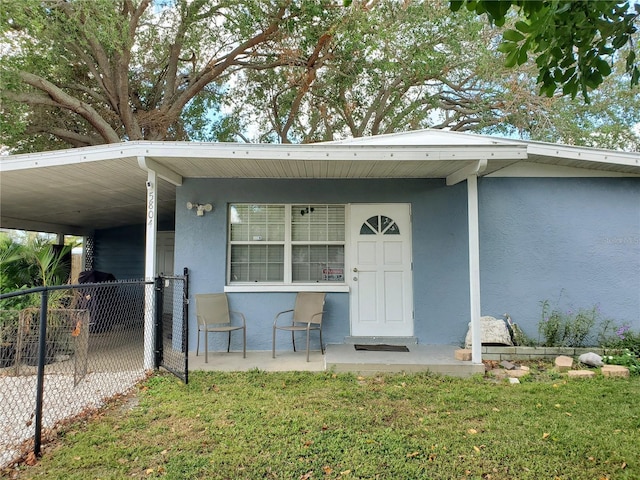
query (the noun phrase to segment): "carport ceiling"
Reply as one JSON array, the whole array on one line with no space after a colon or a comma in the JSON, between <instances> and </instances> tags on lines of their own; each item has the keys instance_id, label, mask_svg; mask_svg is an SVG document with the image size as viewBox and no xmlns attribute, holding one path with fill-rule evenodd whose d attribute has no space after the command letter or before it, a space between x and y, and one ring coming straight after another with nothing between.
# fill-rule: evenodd
<instances>
[{"instance_id":1,"label":"carport ceiling","mask_svg":"<svg viewBox=\"0 0 640 480\"><path fill-rule=\"evenodd\" d=\"M180 179L193 178L281 178L285 179L390 178L445 178L464 168L468 168L481 159L487 159L486 175L519 161L529 161L526 143L458 134L450 144L396 144L405 138L389 136L386 144L380 138L369 144L365 141L303 145L241 144L171 142L132 142L33 154L3 157L0 161L0 227L76 234L83 234L95 230L143 223L146 214L147 172L141 165L142 158L166 173L158 183L158 224L173 224L176 186ZM561 158L538 151L538 161L570 166L581 163L597 169L596 158ZM629 167L639 174L640 166L619 165L620 171ZM435 139L442 142L444 136L440 132ZM603 169L612 167L604 160Z\"/></svg>"}]
</instances>

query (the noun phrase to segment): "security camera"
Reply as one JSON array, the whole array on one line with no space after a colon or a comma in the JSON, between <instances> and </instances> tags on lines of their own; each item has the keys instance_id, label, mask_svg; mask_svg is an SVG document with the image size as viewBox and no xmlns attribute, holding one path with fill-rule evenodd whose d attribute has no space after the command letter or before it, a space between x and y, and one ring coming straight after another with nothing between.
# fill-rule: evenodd
<instances>
[{"instance_id":1,"label":"security camera","mask_svg":"<svg viewBox=\"0 0 640 480\"><path fill-rule=\"evenodd\" d=\"M153 185L151 181L147 181L146 183L146 187L149 188L151 188Z\"/></svg>"}]
</instances>

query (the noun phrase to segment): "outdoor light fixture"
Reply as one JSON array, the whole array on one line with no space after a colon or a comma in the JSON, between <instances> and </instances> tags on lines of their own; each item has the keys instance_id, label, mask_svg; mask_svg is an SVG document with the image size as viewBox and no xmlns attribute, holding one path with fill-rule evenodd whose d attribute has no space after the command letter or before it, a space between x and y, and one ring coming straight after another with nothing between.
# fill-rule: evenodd
<instances>
[{"instance_id":1,"label":"outdoor light fixture","mask_svg":"<svg viewBox=\"0 0 640 480\"><path fill-rule=\"evenodd\" d=\"M189 202L187 202L186 206L188 210L191 210L195 208L197 216L204 216L205 211L206 212L210 212L213 210L213 206L209 203L205 204L201 204Z\"/></svg>"}]
</instances>

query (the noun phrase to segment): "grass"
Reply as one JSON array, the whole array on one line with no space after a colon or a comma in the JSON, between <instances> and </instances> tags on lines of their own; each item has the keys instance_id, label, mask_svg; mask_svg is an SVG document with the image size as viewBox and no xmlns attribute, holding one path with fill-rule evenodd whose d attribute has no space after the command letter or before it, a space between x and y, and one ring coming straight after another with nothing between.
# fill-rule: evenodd
<instances>
[{"instance_id":1,"label":"grass","mask_svg":"<svg viewBox=\"0 0 640 480\"><path fill-rule=\"evenodd\" d=\"M349 374L295 372L269 373L256 370L242 373L194 372L186 386L168 374L155 374L138 388L135 407L115 403L87 422L70 424L61 431L59 439L35 466L22 466L12 471L13 478L108 479L139 478L191 479L494 479L640 479L640 403L640 378L571 380L546 375L517 385L482 378L460 379L421 374L360 377Z\"/></svg>"}]
</instances>

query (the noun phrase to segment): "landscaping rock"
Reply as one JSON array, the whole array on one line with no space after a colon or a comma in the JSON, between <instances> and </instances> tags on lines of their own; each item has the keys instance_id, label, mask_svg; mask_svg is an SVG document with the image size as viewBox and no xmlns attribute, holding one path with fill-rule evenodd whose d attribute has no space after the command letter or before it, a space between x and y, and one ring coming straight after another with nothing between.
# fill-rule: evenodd
<instances>
[{"instance_id":1,"label":"landscaping rock","mask_svg":"<svg viewBox=\"0 0 640 480\"><path fill-rule=\"evenodd\" d=\"M515 369L513 370L507 370L506 373L508 377L513 378L520 378L531 373L527 370L521 369Z\"/></svg>"},{"instance_id":2,"label":"landscaping rock","mask_svg":"<svg viewBox=\"0 0 640 480\"><path fill-rule=\"evenodd\" d=\"M573 360L572 358L567 356L562 355L555 358L555 365L558 370L561 371L567 371L571 369L573 365Z\"/></svg>"},{"instance_id":3,"label":"landscaping rock","mask_svg":"<svg viewBox=\"0 0 640 480\"><path fill-rule=\"evenodd\" d=\"M500 367L501 366L507 370L514 370L516 367L516 365L510 362L505 360L500 363Z\"/></svg>"},{"instance_id":4,"label":"landscaping rock","mask_svg":"<svg viewBox=\"0 0 640 480\"><path fill-rule=\"evenodd\" d=\"M503 379L501 378L506 378L507 374L507 371L503 369L492 369L490 373L496 378Z\"/></svg>"},{"instance_id":5,"label":"landscaping rock","mask_svg":"<svg viewBox=\"0 0 640 480\"><path fill-rule=\"evenodd\" d=\"M455 350L454 355L456 360L465 361L471 361L472 359L472 351L469 349L459 349Z\"/></svg>"},{"instance_id":6,"label":"landscaping rock","mask_svg":"<svg viewBox=\"0 0 640 480\"><path fill-rule=\"evenodd\" d=\"M601 370L603 375L607 377L619 377L628 378L630 375L629 369L626 367L618 365L604 365Z\"/></svg>"},{"instance_id":7,"label":"landscaping rock","mask_svg":"<svg viewBox=\"0 0 640 480\"><path fill-rule=\"evenodd\" d=\"M509 379L509 383L512 384L519 384L520 382L518 378L516 378L510 377Z\"/></svg>"},{"instance_id":8,"label":"landscaping rock","mask_svg":"<svg viewBox=\"0 0 640 480\"><path fill-rule=\"evenodd\" d=\"M567 373L568 377L575 378L591 378L595 376L595 372L591 370L569 370Z\"/></svg>"},{"instance_id":9,"label":"landscaping rock","mask_svg":"<svg viewBox=\"0 0 640 480\"><path fill-rule=\"evenodd\" d=\"M579 362L590 366L597 367L601 367L603 364L602 357L597 354L592 352L588 352L583 354L579 356Z\"/></svg>"},{"instance_id":10,"label":"landscaping rock","mask_svg":"<svg viewBox=\"0 0 640 480\"><path fill-rule=\"evenodd\" d=\"M530 371L530 367L529 367L525 365L521 365L519 368L524 371Z\"/></svg>"},{"instance_id":11,"label":"landscaping rock","mask_svg":"<svg viewBox=\"0 0 640 480\"><path fill-rule=\"evenodd\" d=\"M489 345L502 345L513 346L513 342L505 321L491 316L483 316L480 318L481 328L481 343ZM472 345L471 332L471 324L469 323L468 331L465 340L465 347L468 348Z\"/></svg>"}]
</instances>

